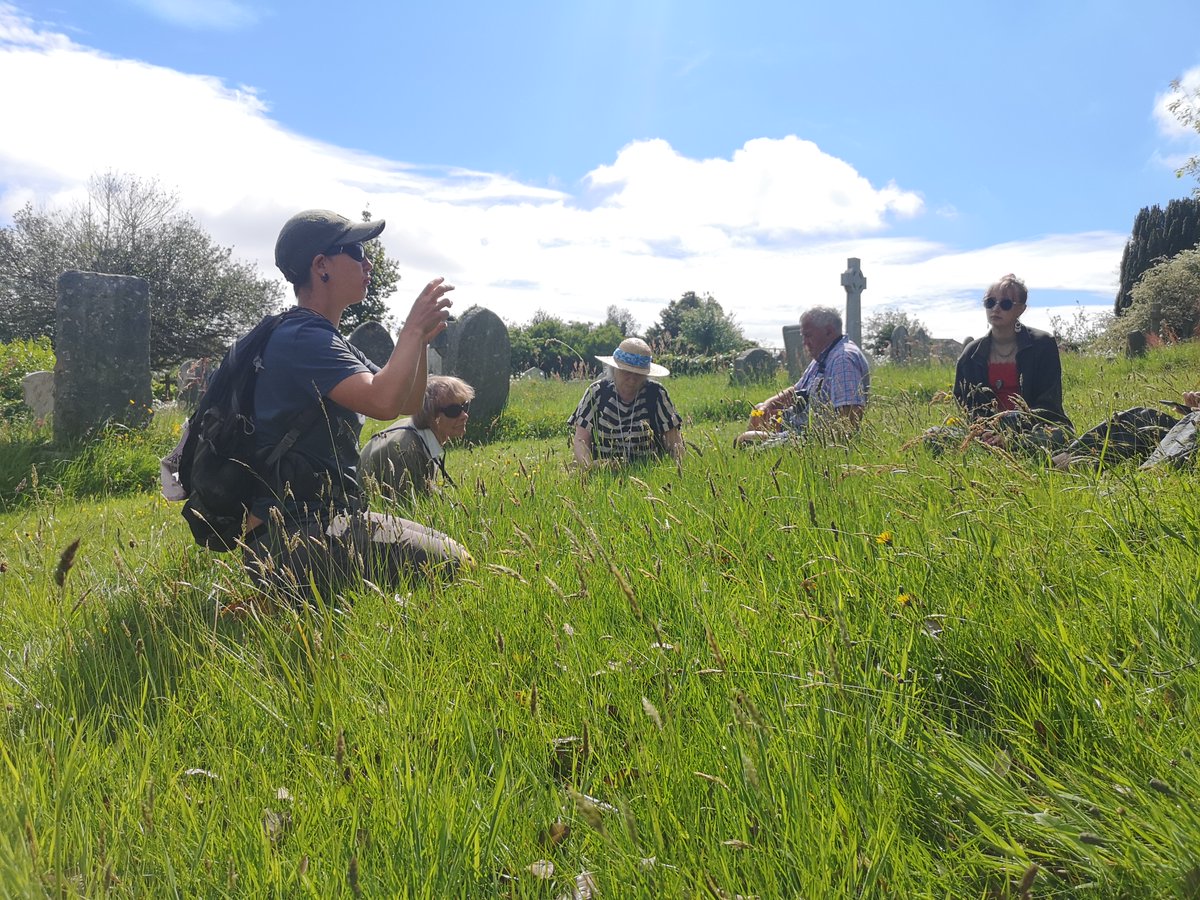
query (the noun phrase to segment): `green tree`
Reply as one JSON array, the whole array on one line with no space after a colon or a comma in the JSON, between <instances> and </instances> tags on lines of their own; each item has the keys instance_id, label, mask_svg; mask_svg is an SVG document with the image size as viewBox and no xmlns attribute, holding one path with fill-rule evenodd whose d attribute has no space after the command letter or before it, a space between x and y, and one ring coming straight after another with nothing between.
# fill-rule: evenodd
<instances>
[{"instance_id":1,"label":"green tree","mask_svg":"<svg viewBox=\"0 0 1200 900\"><path fill-rule=\"evenodd\" d=\"M540 309L535 314L528 325L510 327L509 334L512 351L512 370L515 375L534 366L549 374L556 374L563 377L594 372L600 367L593 357L610 355L625 336L617 326L609 323L599 324L575 321L567 322Z\"/></svg>"},{"instance_id":2,"label":"green tree","mask_svg":"<svg viewBox=\"0 0 1200 900\"><path fill-rule=\"evenodd\" d=\"M637 336L639 331L639 326L632 313L627 308L610 305L607 309L605 324L615 327L626 337Z\"/></svg>"},{"instance_id":3,"label":"green tree","mask_svg":"<svg viewBox=\"0 0 1200 900\"><path fill-rule=\"evenodd\" d=\"M67 210L42 212L28 204L14 215L14 224L0 233L0 340L54 335L58 276L69 268L140 277L148 281L151 306L151 365L158 370L168 368L187 358L219 354L237 336L280 303L284 293L276 280L259 277L254 265L233 260L231 249L219 246L191 217L178 211L178 197L153 181L111 172L90 179L88 199Z\"/></svg>"},{"instance_id":4,"label":"green tree","mask_svg":"<svg viewBox=\"0 0 1200 900\"><path fill-rule=\"evenodd\" d=\"M1185 127L1194 129L1200 134L1200 83L1189 93L1178 79L1171 81L1171 88L1177 93L1167 107ZM1200 155L1192 155L1175 174L1181 178L1189 175L1200 179ZM1200 183L1192 189L1194 196L1200 200Z\"/></svg>"},{"instance_id":5,"label":"green tree","mask_svg":"<svg viewBox=\"0 0 1200 900\"><path fill-rule=\"evenodd\" d=\"M903 325L911 338L923 333L928 338L929 333L925 324L918 319L894 307L885 307L869 315L863 327L864 341L864 349L874 354L882 354L888 350L895 329Z\"/></svg>"},{"instance_id":6,"label":"green tree","mask_svg":"<svg viewBox=\"0 0 1200 900\"><path fill-rule=\"evenodd\" d=\"M689 290L678 299L672 301L660 312L659 321L647 330L645 339L658 349L679 353L709 354L738 350L750 345L736 321L710 294L702 297Z\"/></svg>"},{"instance_id":7,"label":"green tree","mask_svg":"<svg viewBox=\"0 0 1200 900\"><path fill-rule=\"evenodd\" d=\"M645 336L648 342L662 349L679 349L678 344L682 328L682 318L685 313L699 308L704 301L694 291L687 291L679 299L671 301L660 313L658 322L648 329Z\"/></svg>"},{"instance_id":8,"label":"green tree","mask_svg":"<svg viewBox=\"0 0 1200 900\"><path fill-rule=\"evenodd\" d=\"M1120 321L1121 332L1133 330L1150 331L1151 306L1156 305L1160 308L1162 332L1184 340L1196 336L1200 322L1200 248L1183 251L1149 269L1133 289L1133 301Z\"/></svg>"},{"instance_id":9,"label":"green tree","mask_svg":"<svg viewBox=\"0 0 1200 900\"><path fill-rule=\"evenodd\" d=\"M372 269L366 296L362 302L349 306L342 315L339 328L342 333L348 335L365 321L377 321L390 331L395 331L395 320L387 308L386 301L395 291L400 278L398 261L388 256L380 240L377 238L364 243L367 258L371 261ZM362 221L371 221L371 213L365 209L362 213Z\"/></svg>"},{"instance_id":10,"label":"green tree","mask_svg":"<svg viewBox=\"0 0 1200 900\"><path fill-rule=\"evenodd\" d=\"M740 350L749 345L740 327L731 314L725 312L713 298L709 297L696 308L685 311L680 317L678 343L688 352L706 356Z\"/></svg>"},{"instance_id":11,"label":"green tree","mask_svg":"<svg viewBox=\"0 0 1200 900\"><path fill-rule=\"evenodd\" d=\"M1195 247L1200 241L1200 198L1184 198L1169 201L1165 209L1157 205L1142 208L1135 218L1131 236L1124 249L1120 265L1119 288L1114 303L1114 313L1121 316L1133 301L1133 289L1142 275L1160 260L1171 257L1183 250Z\"/></svg>"}]
</instances>

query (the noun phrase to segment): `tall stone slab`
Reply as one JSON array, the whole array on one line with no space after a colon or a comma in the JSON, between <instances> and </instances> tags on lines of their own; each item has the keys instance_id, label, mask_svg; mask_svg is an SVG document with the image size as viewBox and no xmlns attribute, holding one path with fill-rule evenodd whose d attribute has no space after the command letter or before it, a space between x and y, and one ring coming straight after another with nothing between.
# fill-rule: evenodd
<instances>
[{"instance_id":1,"label":"tall stone slab","mask_svg":"<svg viewBox=\"0 0 1200 900\"><path fill-rule=\"evenodd\" d=\"M68 270L59 277L57 284L54 436L56 443L65 443L85 437L108 422L143 428L151 419L152 405L149 341L150 335L150 307L147 281L140 278Z\"/></svg>"},{"instance_id":2,"label":"tall stone slab","mask_svg":"<svg viewBox=\"0 0 1200 900\"><path fill-rule=\"evenodd\" d=\"M511 346L507 326L496 314L485 308L473 306L445 330L431 346L440 359L440 375L459 377L475 388L476 395L471 407L468 436L478 436L484 432L505 407L509 392L511 368Z\"/></svg>"},{"instance_id":3,"label":"tall stone slab","mask_svg":"<svg viewBox=\"0 0 1200 900\"><path fill-rule=\"evenodd\" d=\"M891 361L897 364L903 364L907 362L910 354L909 335L907 327L903 325L895 325L891 336L889 349Z\"/></svg>"},{"instance_id":4,"label":"tall stone slab","mask_svg":"<svg viewBox=\"0 0 1200 900\"><path fill-rule=\"evenodd\" d=\"M841 275L841 283L845 290L847 298L846 302L845 333L855 344L861 346L862 342L861 295L867 285L867 281L861 270L859 258L847 258L847 270Z\"/></svg>"},{"instance_id":5,"label":"tall stone slab","mask_svg":"<svg viewBox=\"0 0 1200 900\"><path fill-rule=\"evenodd\" d=\"M366 321L355 328L348 338L349 342L365 354L372 362L381 367L385 365L390 358L395 346L393 338L385 327L377 321Z\"/></svg>"},{"instance_id":6,"label":"tall stone slab","mask_svg":"<svg viewBox=\"0 0 1200 900\"><path fill-rule=\"evenodd\" d=\"M52 415L54 410L54 373L47 371L37 371L26 374L22 380L23 401L37 420L44 421Z\"/></svg>"},{"instance_id":7,"label":"tall stone slab","mask_svg":"<svg viewBox=\"0 0 1200 900\"><path fill-rule=\"evenodd\" d=\"M804 347L801 326L797 324L782 326L786 363L790 379L794 383L799 381L810 360Z\"/></svg>"}]
</instances>

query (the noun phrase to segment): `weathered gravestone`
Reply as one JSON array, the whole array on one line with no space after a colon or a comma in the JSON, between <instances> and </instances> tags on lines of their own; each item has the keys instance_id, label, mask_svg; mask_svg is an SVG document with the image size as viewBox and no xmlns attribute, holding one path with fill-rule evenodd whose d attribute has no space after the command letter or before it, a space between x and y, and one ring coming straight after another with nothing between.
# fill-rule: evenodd
<instances>
[{"instance_id":1,"label":"weathered gravestone","mask_svg":"<svg viewBox=\"0 0 1200 900\"><path fill-rule=\"evenodd\" d=\"M22 381L22 393L24 402L37 420L45 420L54 413L54 373L49 371L36 371L25 375Z\"/></svg>"},{"instance_id":2,"label":"weathered gravestone","mask_svg":"<svg viewBox=\"0 0 1200 900\"><path fill-rule=\"evenodd\" d=\"M54 440L60 444L82 438L109 421L144 428L153 414L149 349L150 325L149 289L145 279L68 270L59 277L57 284Z\"/></svg>"},{"instance_id":3,"label":"weathered gravestone","mask_svg":"<svg viewBox=\"0 0 1200 900\"><path fill-rule=\"evenodd\" d=\"M390 358L395 346L393 338L385 327L377 321L368 321L359 325L349 336L348 341L366 355L372 362L381 367L385 365Z\"/></svg>"},{"instance_id":4,"label":"weathered gravestone","mask_svg":"<svg viewBox=\"0 0 1200 900\"><path fill-rule=\"evenodd\" d=\"M468 436L479 436L500 413L506 405L510 385L511 347L507 326L496 314L482 307L473 306L448 327L431 345L438 357L440 371L433 373L461 378L476 389L476 397L472 400ZM431 353L431 373L435 361Z\"/></svg>"},{"instance_id":5,"label":"weathered gravestone","mask_svg":"<svg viewBox=\"0 0 1200 900\"><path fill-rule=\"evenodd\" d=\"M859 258L848 258L847 269L841 276L841 284L845 289L847 297L846 303L845 334L857 345L861 346L862 342L861 319L861 294L867 285L867 281L861 270Z\"/></svg>"},{"instance_id":6,"label":"weathered gravestone","mask_svg":"<svg viewBox=\"0 0 1200 900\"><path fill-rule=\"evenodd\" d=\"M966 344L953 339L931 339L929 353L931 360L940 363L956 362Z\"/></svg>"},{"instance_id":7,"label":"weathered gravestone","mask_svg":"<svg viewBox=\"0 0 1200 900\"><path fill-rule=\"evenodd\" d=\"M903 364L908 360L910 351L908 329L903 325L896 325L893 330L890 341L890 360L896 364Z\"/></svg>"},{"instance_id":8,"label":"weathered gravestone","mask_svg":"<svg viewBox=\"0 0 1200 900\"><path fill-rule=\"evenodd\" d=\"M803 338L800 324L782 326L782 330L785 348L785 357L790 380L794 383L799 381L809 362L808 356L803 343Z\"/></svg>"},{"instance_id":9,"label":"weathered gravestone","mask_svg":"<svg viewBox=\"0 0 1200 900\"><path fill-rule=\"evenodd\" d=\"M1140 331L1131 331L1127 333L1126 342L1126 356L1129 358L1135 358L1145 355L1147 348L1147 339L1145 334Z\"/></svg>"},{"instance_id":10,"label":"weathered gravestone","mask_svg":"<svg viewBox=\"0 0 1200 900\"><path fill-rule=\"evenodd\" d=\"M909 361L913 362L928 363L930 359L932 340L926 331L921 329L909 337Z\"/></svg>"},{"instance_id":11,"label":"weathered gravestone","mask_svg":"<svg viewBox=\"0 0 1200 900\"><path fill-rule=\"evenodd\" d=\"M738 355L735 360L731 381L735 384L745 384L766 382L773 379L778 369L778 363L773 353L762 348L751 348Z\"/></svg>"}]
</instances>

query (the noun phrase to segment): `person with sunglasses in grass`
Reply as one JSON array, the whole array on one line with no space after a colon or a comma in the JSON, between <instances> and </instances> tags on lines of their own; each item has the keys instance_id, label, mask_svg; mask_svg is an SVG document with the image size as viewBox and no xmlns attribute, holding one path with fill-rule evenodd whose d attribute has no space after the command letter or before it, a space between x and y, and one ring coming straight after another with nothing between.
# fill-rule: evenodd
<instances>
[{"instance_id":1,"label":"person with sunglasses in grass","mask_svg":"<svg viewBox=\"0 0 1200 900\"><path fill-rule=\"evenodd\" d=\"M253 423L259 457L293 441L268 483L264 481L250 507L243 562L254 579L264 587L282 588L293 594L328 593L361 577L378 584L394 584L407 575L433 573L448 577L471 558L466 549L447 535L406 519L367 510L358 473L360 433L366 417L385 421L421 411L426 392L427 344L446 328L452 286L439 277L429 282L415 300L399 332L390 358L379 368L342 336L337 327L346 308L365 299L372 267L363 245L383 232L385 220L356 223L329 210L306 210L290 218L278 235L275 262L292 286L298 303L272 333L256 365Z\"/></svg>"},{"instance_id":2,"label":"person with sunglasses in grass","mask_svg":"<svg viewBox=\"0 0 1200 900\"><path fill-rule=\"evenodd\" d=\"M461 379L447 376L429 376L422 407L410 420L396 424L377 433L365 444L360 456L359 469L360 479L376 484L382 496L400 505L407 505L418 495L438 492L436 477L439 470L444 481L454 484L444 464L446 443L464 438L469 418L470 404L475 395L474 387Z\"/></svg>"},{"instance_id":3,"label":"person with sunglasses in grass","mask_svg":"<svg viewBox=\"0 0 1200 900\"><path fill-rule=\"evenodd\" d=\"M1003 447L1014 444L1051 449L1062 446L1070 439L1072 425L1063 408L1061 366L1058 346L1054 337L1046 332L1026 326L1019 321L1027 306L1028 291L1023 281L1009 273L987 288L983 303L989 326L988 334L966 345L957 362L953 393L971 420L983 426L976 432L980 440L992 446Z\"/></svg>"}]
</instances>

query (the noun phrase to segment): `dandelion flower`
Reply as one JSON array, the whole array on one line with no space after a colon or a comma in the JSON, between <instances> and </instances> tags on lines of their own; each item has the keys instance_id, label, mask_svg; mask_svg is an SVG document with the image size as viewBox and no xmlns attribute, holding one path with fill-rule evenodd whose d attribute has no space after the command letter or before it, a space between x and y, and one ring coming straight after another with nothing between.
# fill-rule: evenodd
<instances>
[{"instance_id":1,"label":"dandelion flower","mask_svg":"<svg viewBox=\"0 0 1200 900\"><path fill-rule=\"evenodd\" d=\"M913 595L907 592L903 592L897 596L896 601L901 607L909 607L914 601Z\"/></svg>"},{"instance_id":2,"label":"dandelion flower","mask_svg":"<svg viewBox=\"0 0 1200 900\"><path fill-rule=\"evenodd\" d=\"M889 530L885 530L877 535L875 539L877 544L885 546L891 546L893 543L893 533Z\"/></svg>"},{"instance_id":3,"label":"dandelion flower","mask_svg":"<svg viewBox=\"0 0 1200 900\"><path fill-rule=\"evenodd\" d=\"M949 426L959 426L963 425L963 421L959 417L955 416L950 416L946 418L944 425Z\"/></svg>"}]
</instances>

